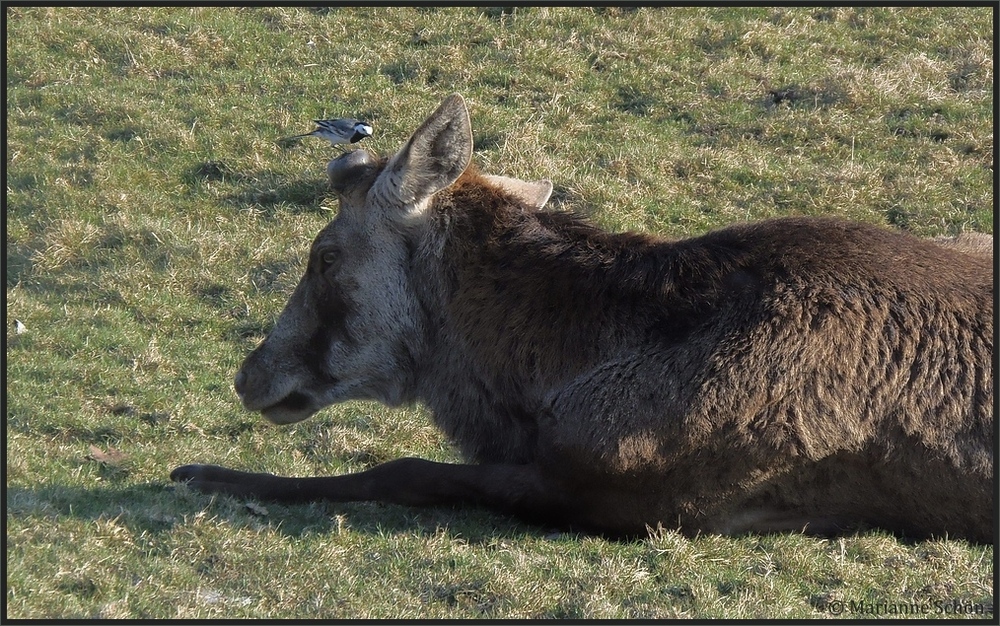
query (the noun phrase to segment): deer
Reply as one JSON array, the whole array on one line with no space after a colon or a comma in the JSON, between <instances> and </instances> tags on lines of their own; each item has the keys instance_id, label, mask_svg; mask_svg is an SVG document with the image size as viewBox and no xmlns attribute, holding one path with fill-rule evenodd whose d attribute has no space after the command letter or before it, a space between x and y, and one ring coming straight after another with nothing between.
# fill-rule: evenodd
<instances>
[{"instance_id":1,"label":"deer","mask_svg":"<svg viewBox=\"0 0 1000 626\"><path fill-rule=\"evenodd\" d=\"M480 506L538 525L618 537L637 537L662 526L686 535L791 532L828 536L876 528L913 538L947 537L992 543L996 494L993 487L993 273L989 234L935 241L885 227L830 217L785 217L734 224L696 237L674 239L636 232L608 232L569 212L544 208L553 188L550 180L527 181L484 174L472 162L473 142L469 110L461 94L448 96L394 155L380 158L358 148L327 163L328 186L339 199L339 211L312 243L304 274L264 341L247 356L233 382L243 406L277 425L298 422L335 403L361 399L393 406L421 404L463 457L459 464L405 457L339 476L288 477L196 463L175 468L170 477L198 491L289 503L373 501L408 506Z\"/></svg>"}]
</instances>

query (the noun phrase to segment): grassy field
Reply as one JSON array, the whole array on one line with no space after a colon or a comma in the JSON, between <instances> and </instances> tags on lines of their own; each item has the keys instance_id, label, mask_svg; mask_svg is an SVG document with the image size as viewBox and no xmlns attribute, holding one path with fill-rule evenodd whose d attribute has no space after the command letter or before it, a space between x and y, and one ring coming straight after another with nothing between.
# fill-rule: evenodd
<instances>
[{"instance_id":1,"label":"grassy field","mask_svg":"<svg viewBox=\"0 0 1000 626\"><path fill-rule=\"evenodd\" d=\"M479 510L415 509L372 504L288 506L203 496L168 482L170 468L195 461L298 476L356 471L401 455L458 460L420 406L396 411L368 403L345 403L291 427L274 427L240 408L230 382L243 357L264 336L304 268L309 243L336 208L325 194L323 166L333 153L322 140L278 141L312 129L312 118L357 116L375 125L368 149L393 152L446 94L460 91L470 103L478 163L489 173L554 180L553 207L585 213L604 227L686 236L741 220L778 215L841 215L929 235L993 230L993 16L989 8L516 9L6 8L6 615L10 618L538 618L994 617L995 549L947 539L910 543L877 531L828 540L793 535L685 538L664 529L633 543L554 533Z\"/></svg>"}]
</instances>

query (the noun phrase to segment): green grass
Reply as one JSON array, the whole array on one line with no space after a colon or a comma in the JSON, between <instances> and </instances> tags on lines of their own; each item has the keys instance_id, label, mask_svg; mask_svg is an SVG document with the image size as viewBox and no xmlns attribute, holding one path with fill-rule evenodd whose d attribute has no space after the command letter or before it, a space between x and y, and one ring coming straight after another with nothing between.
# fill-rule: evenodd
<instances>
[{"instance_id":1,"label":"green grass","mask_svg":"<svg viewBox=\"0 0 1000 626\"><path fill-rule=\"evenodd\" d=\"M336 208L324 193L323 166L332 151L318 139L285 146L278 139L311 129L310 119L350 115L369 119L377 129L368 149L392 153L446 94L459 90L471 105L477 161L487 172L555 181L554 208L583 212L605 227L686 236L741 220L791 214L840 215L929 235L993 229L993 37L990 8L886 8L442 9L6 8L7 98L6 363L7 617L27 618L320 617L806 618L831 616L872 618L878 606L923 605L931 618L947 607L993 609L994 548L945 539L910 544L876 531L829 541L792 535L685 538L665 530L631 543L553 533L479 510L417 509L372 504L287 506L206 497L167 483L171 467L190 462L212 462L253 470L305 475L352 472L404 454L454 462L457 456L419 407L396 411L368 403L345 403L293 427L273 427L241 409L230 386L241 359L265 335L302 271L309 243Z\"/></svg>"}]
</instances>

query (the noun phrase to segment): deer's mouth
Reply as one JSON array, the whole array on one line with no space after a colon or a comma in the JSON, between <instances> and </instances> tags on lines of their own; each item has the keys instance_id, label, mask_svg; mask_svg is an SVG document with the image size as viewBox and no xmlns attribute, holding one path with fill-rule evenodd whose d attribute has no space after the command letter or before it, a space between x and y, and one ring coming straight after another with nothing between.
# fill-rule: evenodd
<instances>
[{"instance_id":1,"label":"deer's mouth","mask_svg":"<svg viewBox=\"0 0 1000 626\"><path fill-rule=\"evenodd\" d=\"M298 391L293 391L278 402L260 410L261 414L269 421L276 424L289 424L304 420L309 417L320 408L314 400L308 395Z\"/></svg>"}]
</instances>

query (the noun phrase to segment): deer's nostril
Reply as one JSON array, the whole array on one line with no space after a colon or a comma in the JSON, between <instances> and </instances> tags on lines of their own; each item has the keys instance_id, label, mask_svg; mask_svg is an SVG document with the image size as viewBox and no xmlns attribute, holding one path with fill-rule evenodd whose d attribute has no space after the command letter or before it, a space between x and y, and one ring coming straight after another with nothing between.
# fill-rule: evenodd
<instances>
[{"instance_id":1,"label":"deer's nostril","mask_svg":"<svg viewBox=\"0 0 1000 626\"><path fill-rule=\"evenodd\" d=\"M247 377L244 371L240 370L235 376L234 385L236 391L238 395L242 397L244 395L245 391Z\"/></svg>"}]
</instances>

